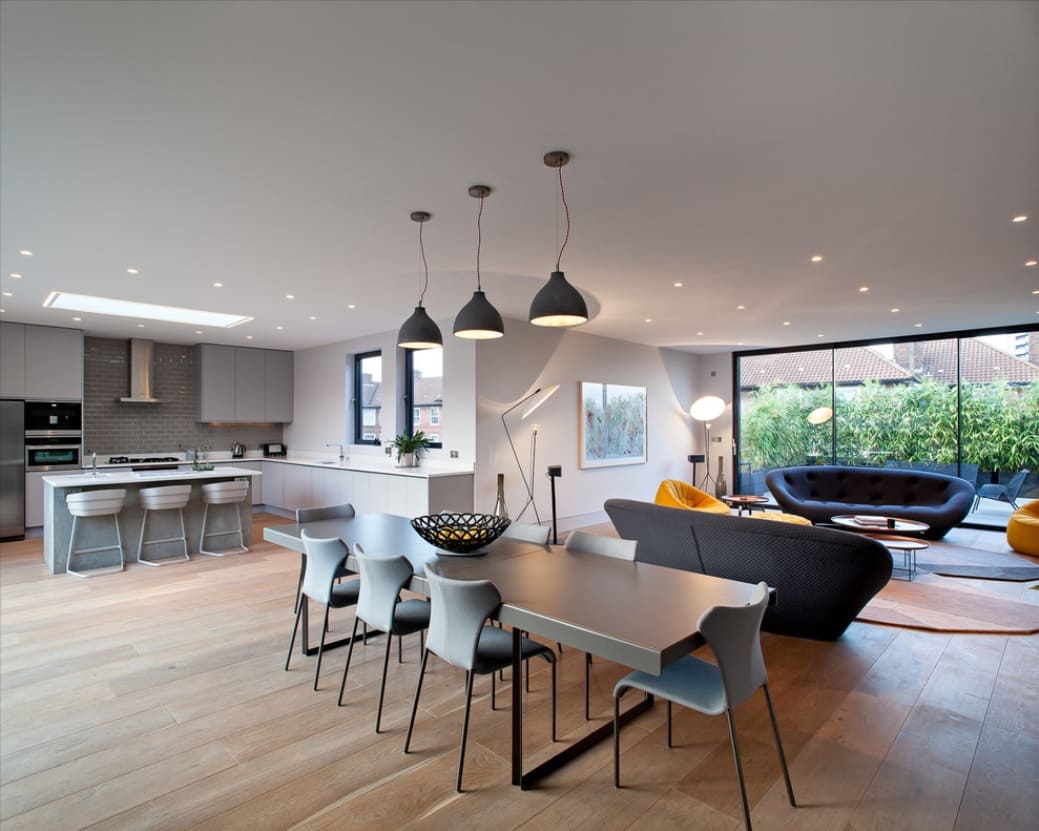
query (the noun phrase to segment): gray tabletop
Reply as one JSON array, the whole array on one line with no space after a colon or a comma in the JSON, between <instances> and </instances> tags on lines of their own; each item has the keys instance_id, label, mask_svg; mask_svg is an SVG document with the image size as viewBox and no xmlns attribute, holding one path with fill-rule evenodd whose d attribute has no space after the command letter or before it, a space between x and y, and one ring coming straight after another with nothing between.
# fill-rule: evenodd
<instances>
[{"instance_id":1,"label":"gray tabletop","mask_svg":"<svg viewBox=\"0 0 1039 831\"><path fill-rule=\"evenodd\" d=\"M410 588L425 595L427 588L422 566L434 562L439 572L456 579L489 579L496 585L504 600L497 619L508 624L642 671L659 674L662 668L702 643L697 624L702 613L714 605L741 605L748 602L754 586L750 584L647 564L623 561L503 538L490 545L482 557L446 556L416 534L407 518L386 514L364 514L351 518L267 527L264 531L265 540L296 551L303 551L300 528L317 537L340 537L349 547L360 541L368 554L403 554L417 571Z\"/></svg>"}]
</instances>

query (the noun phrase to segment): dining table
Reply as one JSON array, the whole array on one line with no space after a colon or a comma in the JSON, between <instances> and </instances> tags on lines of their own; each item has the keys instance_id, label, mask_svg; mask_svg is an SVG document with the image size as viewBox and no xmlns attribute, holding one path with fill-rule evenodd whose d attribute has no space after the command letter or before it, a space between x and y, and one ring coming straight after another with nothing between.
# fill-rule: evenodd
<instances>
[{"instance_id":1,"label":"dining table","mask_svg":"<svg viewBox=\"0 0 1039 831\"><path fill-rule=\"evenodd\" d=\"M748 604L755 588L753 584L644 563L632 562L504 537L464 557L437 548L417 534L407 517L382 513L367 513L351 517L265 527L264 540L293 551L303 552L302 529L315 538L338 538L348 547L347 568L358 570L352 549L359 542L368 555L404 555L415 570L408 589L428 597L427 564L447 578L492 581L503 598L494 618L512 628L512 678L520 678L522 631L626 666L653 674L705 643L698 626L702 614L715 605L734 606ZM603 724L527 771L523 770L522 683L511 684L511 780L523 790L613 734L612 720ZM654 705L650 695L629 707L620 717L623 725ZM775 603L775 592L770 590L770 603Z\"/></svg>"}]
</instances>

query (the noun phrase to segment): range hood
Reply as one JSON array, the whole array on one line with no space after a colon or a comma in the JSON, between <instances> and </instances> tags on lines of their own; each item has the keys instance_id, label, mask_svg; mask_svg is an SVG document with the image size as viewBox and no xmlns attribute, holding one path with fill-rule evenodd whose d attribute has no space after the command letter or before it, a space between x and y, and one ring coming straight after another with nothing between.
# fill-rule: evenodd
<instances>
[{"instance_id":1,"label":"range hood","mask_svg":"<svg viewBox=\"0 0 1039 831\"><path fill-rule=\"evenodd\" d=\"M142 339L130 339L129 377L129 395L118 400L124 403L159 403L159 399L152 397L152 375L153 341Z\"/></svg>"}]
</instances>

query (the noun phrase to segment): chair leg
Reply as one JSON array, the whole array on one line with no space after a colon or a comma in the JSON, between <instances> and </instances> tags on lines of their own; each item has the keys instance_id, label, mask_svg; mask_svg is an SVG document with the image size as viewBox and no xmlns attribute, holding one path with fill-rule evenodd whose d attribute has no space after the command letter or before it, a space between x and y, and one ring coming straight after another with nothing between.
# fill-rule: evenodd
<instances>
[{"instance_id":1,"label":"chair leg","mask_svg":"<svg viewBox=\"0 0 1039 831\"><path fill-rule=\"evenodd\" d=\"M586 721L590 721L590 706L589 702L590 692L590 676L591 654L585 653L584 679L585 683L584 698L585 712L584 716Z\"/></svg>"},{"instance_id":2,"label":"chair leg","mask_svg":"<svg viewBox=\"0 0 1039 831\"><path fill-rule=\"evenodd\" d=\"M375 730L377 734L380 732L381 724L381 716L383 705L388 665L392 643L392 633L387 631L387 641L384 656L382 679L380 687ZM401 639L398 636L398 645Z\"/></svg>"},{"instance_id":3,"label":"chair leg","mask_svg":"<svg viewBox=\"0 0 1039 831\"><path fill-rule=\"evenodd\" d=\"M294 612L298 613L302 595L302 587L304 579L306 567L306 557L305 553L301 553L300 568L299 576L294 607Z\"/></svg>"},{"instance_id":4,"label":"chair leg","mask_svg":"<svg viewBox=\"0 0 1039 831\"><path fill-rule=\"evenodd\" d=\"M492 711L496 710L496 673L491 672L490 675L490 684L491 688L490 693L490 702Z\"/></svg>"},{"instance_id":5,"label":"chair leg","mask_svg":"<svg viewBox=\"0 0 1039 831\"><path fill-rule=\"evenodd\" d=\"M337 701L337 706L343 706L343 698L347 676L351 661L353 648L358 626L359 620L355 615L352 633L351 640L348 646L348 650Z\"/></svg>"},{"instance_id":6,"label":"chair leg","mask_svg":"<svg viewBox=\"0 0 1039 831\"><path fill-rule=\"evenodd\" d=\"M289 649L285 664L285 671L288 671L293 647L303 611L303 604L307 599L304 597L297 607L295 620L290 641Z\"/></svg>"},{"instance_id":7,"label":"chair leg","mask_svg":"<svg viewBox=\"0 0 1039 831\"><path fill-rule=\"evenodd\" d=\"M668 749L672 748L672 702L668 699L666 710L667 717L666 718L666 745Z\"/></svg>"},{"instance_id":8,"label":"chair leg","mask_svg":"<svg viewBox=\"0 0 1039 831\"><path fill-rule=\"evenodd\" d=\"M726 710L733 753L740 790L745 822L747 831L752 831L752 827L750 814L745 787L744 777L741 760L738 748L738 744L732 709L731 708Z\"/></svg>"},{"instance_id":9,"label":"chair leg","mask_svg":"<svg viewBox=\"0 0 1039 831\"><path fill-rule=\"evenodd\" d=\"M403 636L398 636L398 664L403 664ZM387 636L391 638L392 640L392 636Z\"/></svg>"},{"instance_id":10,"label":"chair leg","mask_svg":"<svg viewBox=\"0 0 1039 831\"><path fill-rule=\"evenodd\" d=\"M425 647L424 646L424 630L419 630L420 646L420 652L424 652Z\"/></svg>"},{"instance_id":11,"label":"chair leg","mask_svg":"<svg viewBox=\"0 0 1039 831\"><path fill-rule=\"evenodd\" d=\"M551 661L551 705L552 709L551 714L551 740L555 743L557 734L556 714L557 708L557 672L556 661Z\"/></svg>"},{"instance_id":12,"label":"chair leg","mask_svg":"<svg viewBox=\"0 0 1039 831\"><path fill-rule=\"evenodd\" d=\"M466 696L458 768L456 782L456 791L462 794L462 778L466 745L470 716L470 709L474 677L475 673L469 670L466 680Z\"/></svg>"},{"instance_id":13,"label":"chair leg","mask_svg":"<svg viewBox=\"0 0 1039 831\"><path fill-rule=\"evenodd\" d=\"M620 788L620 763L619 734L620 724L619 720L620 708L620 699L625 690L619 690L614 697L614 709L613 728L614 745L613 749L614 761L614 784L615 788Z\"/></svg>"},{"instance_id":14,"label":"chair leg","mask_svg":"<svg viewBox=\"0 0 1039 831\"><path fill-rule=\"evenodd\" d=\"M429 653L428 650L423 650L423 654L422 658L417 686L404 747L404 752L408 754L411 739L421 691L423 679Z\"/></svg>"},{"instance_id":15,"label":"chair leg","mask_svg":"<svg viewBox=\"0 0 1039 831\"><path fill-rule=\"evenodd\" d=\"M144 509L142 519L142 524L136 556L136 560L139 564L141 561L141 556L142 552L148 513L148 509Z\"/></svg>"},{"instance_id":16,"label":"chair leg","mask_svg":"<svg viewBox=\"0 0 1039 831\"><path fill-rule=\"evenodd\" d=\"M529 661L525 661L524 674L525 672L525 692L530 694L530 665Z\"/></svg>"},{"instance_id":17,"label":"chair leg","mask_svg":"<svg viewBox=\"0 0 1039 831\"><path fill-rule=\"evenodd\" d=\"M323 654L323 648L328 625L328 621L330 606L326 603L323 623L316 662L313 689L317 692L321 665Z\"/></svg>"},{"instance_id":18,"label":"chair leg","mask_svg":"<svg viewBox=\"0 0 1039 831\"><path fill-rule=\"evenodd\" d=\"M764 689L776 742L777 748L781 763L790 804L791 806L796 807L795 797L793 791L786 758L781 741L780 733L768 684L766 682Z\"/></svg>"}]
</instances>

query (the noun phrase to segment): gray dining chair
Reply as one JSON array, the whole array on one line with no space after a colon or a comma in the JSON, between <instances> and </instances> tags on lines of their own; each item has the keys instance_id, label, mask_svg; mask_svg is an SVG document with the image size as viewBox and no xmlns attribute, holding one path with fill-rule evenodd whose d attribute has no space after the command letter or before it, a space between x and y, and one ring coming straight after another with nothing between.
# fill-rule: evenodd
<instances>
[{"instance_id":1,"label":"gray dining chair","mask_svg":"<svg viewBox=\"0 0 1039 831\"><path fill-rule=\"evenodd\" d=\"M429 585L431 612L428 632L404 748L406 754L409 750L428 657L431 652L449 663L466 671L466 695L456 783L456 791L462 793L462 778L474 677L478 675L491 675L512 663L512 635L487 624L487 620L501 605L502 598L496 587L489 580L463 581L443 577L426 565L425 570ZM551 648L525 637L520 640L522 661L539 656L551 665L551 739L556 742L556 657Z\"/></svg>"},{"instance_id":2,"label":"gray dining chair","mask_svg":"<svg viewBox=\"0 0 1039 831\"><path fill-rule=\"evenodd\" d=\"M583 531L577 530L570 533L566 540L565 547L568 552L579 552L608 557L631 562L635 561L638 544L637 540L629 540L593 534ZM590 688L590 669L592 662L592 657L590 653L585 653L585 682L584 695L585 721L590 720L589 692Z\"/></svg>"},{"instance_id":3,"label":"gray dining chair","mask_svg":"<svg viewBox=\"0 0 1039 831\"><path fill-rule=\"evenodd\" d=\"M389 658L394 634L398 637L399 650L403 636L419 633L421 650L425 651L421 633L430 625L430 605L428 601L415 599L401 600L400 594L413 577L413 568L405 556L378 557L366 555L360 544L354 544L354 553L360 569L360 590L352 633L342 677L337 704L343 707L343 698L359 621L387 634L378 703L375 732L380 733L381 720Z\"/></svg>"},{"instance_id":4,"label":"gray dining chair","mask_svg":"<svg viewBox=\"0 0 1039 831\"><path fill-rule=\"evenodd\" d=\"M307 559L302 588L302 596L296 615L285 666L288 672L295 639L303 612L310 600L322 603L325 607L315 670L313 689L317 691L325 638L328 628L329 611L333 608L342 608L356 605L359 599L360 581L351 579L337 584L336 579L342 575L342 567L349 550L339 538L312 538L304 528L300 533Z\"/></svg>"},{"instance_id":5,"label":"gray dining chair","mask_svg":"<svg viewBox=\"0 0 1039 831\"><path fill-rule=\"evenodd\" d=\"M709 715L726 714L747 831L751 831L751 820L732 709L747 700L760 688L764 690L790 804L797 807L769 688L760 643L760 626L768 601L768 585L761 581L757 586L749 604L744 606L714 606L702 614L698 623L698 629L716 656L717 666L693 656L685 656L665 667L659 676L639 671L633 672L618 681L614 689L614 785L620 787L619 718L621 696L630 689L636 689L667 700L667 748L672 746L672 702Z\"/></svg>"},{"instance_id":6,"label":"gray dining chair","mask_svg":"<svg viewBox=\"0 0 1039 831\"><path fill-rule=\"evenodd\" d=\"M1022 469L1012 476L1006 484L990 483L981 485L977 487L974 503L971 512L977 511L982 498L990 499L1009 503L1015 511L1019 508L1016 500L1030 471L1026 469Z\"/></svg>"},{"instance_id":7,"label":"gray dining chair","mask_svg":"<svg viewBox=\"0 0 1039 831\"><path fill-rule=\"evenodd\" d=\"M348 503L339 505L305 508L296 508L295 513L296 524L299 525L310 522L328 519L346 519L355 517L355 511L352 505ZM298 613L306 564L306 555L304 551L301 555L299 576L294 605L294 614ZM344 574L352 574L344 568Z\"/></svg>"},{"instance_id":8,"label":"gray dining chair","mask_svg":"<svg viewBox=\"0 0 1039 831\"><path fill-rule=\"evenodd\" d=\"M550 526L545 526L529 523L523 523L511 522L501 535L504 538L508 538L545 545L548 543L551 530Z\"/></svg>"}]
</instances>

